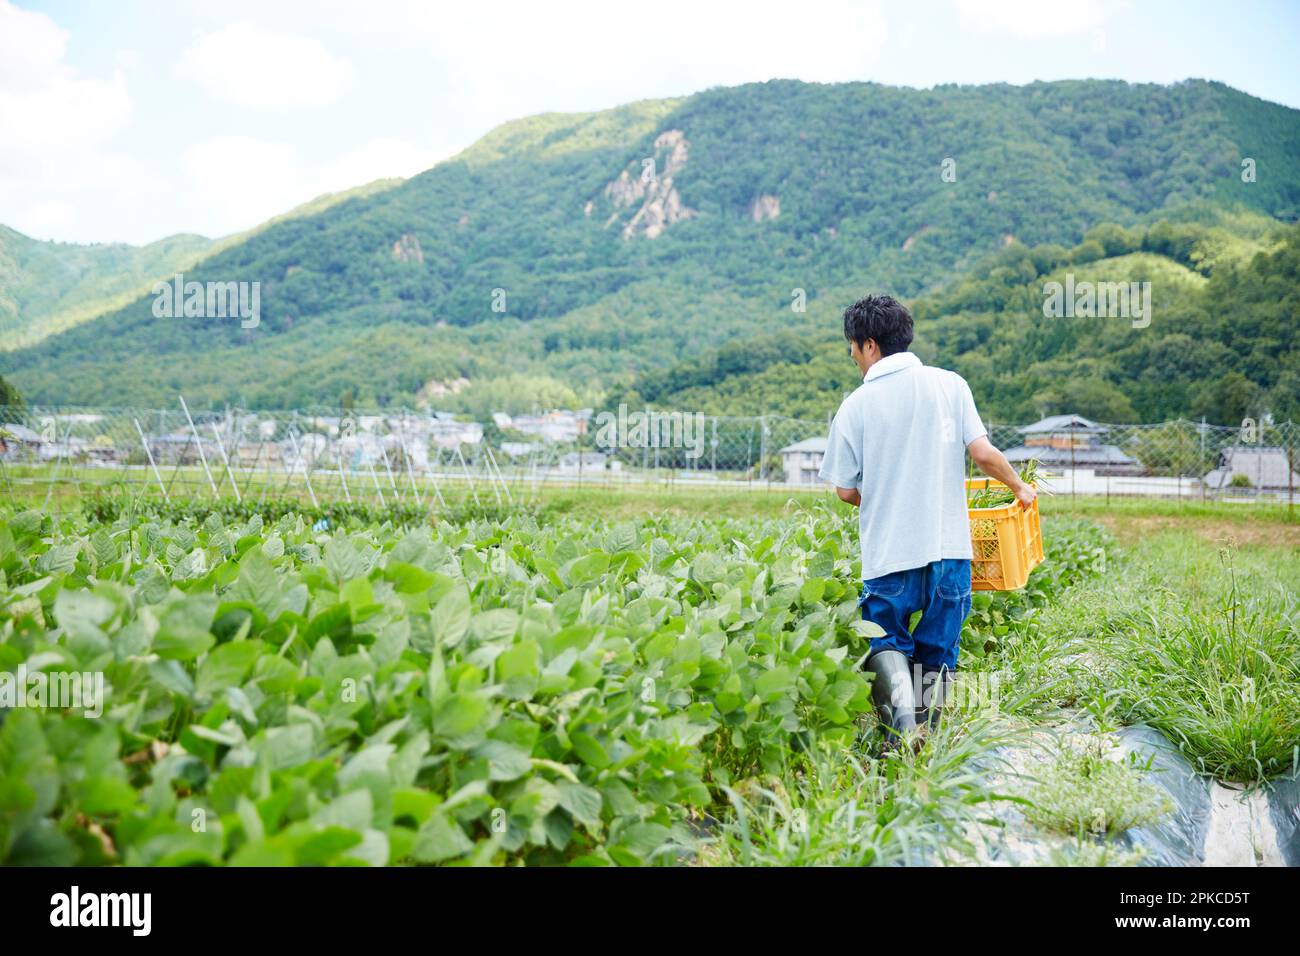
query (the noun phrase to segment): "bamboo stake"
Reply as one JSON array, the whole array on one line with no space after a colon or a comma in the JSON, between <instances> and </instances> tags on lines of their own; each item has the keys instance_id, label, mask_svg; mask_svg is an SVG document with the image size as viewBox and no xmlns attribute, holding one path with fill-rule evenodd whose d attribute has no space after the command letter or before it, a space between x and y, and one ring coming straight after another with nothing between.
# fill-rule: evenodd
<instances>
[{"instance_id":1,"label":"bamboo stake","mask_svg":"<svg viewBox=\"0 0 1300 956\"><path fill-rule=\"evenodd\" d=\"M227 454L215 423L211 423L211 427L229 479L235 494L237 504L242 504L242 499L239 487L234 477Z\"/></svg>"},{"instance_id":2,"label":"bamboo stake","mask_svg":"<svg viewBox=\"0 0 1300 956\"><path fill-rule=\"evenodd\" d=\"M133 418L133 422L138 434L150 465L152 469L159 487L163 494L166 503L170 503L168 492L162 481L160 474L153 456L138 420Z\"/></svg>"},{"instance_id":3,"label":"bamboo stake","mask_svg":"<svg viewBox=\"0 0 1300 956\"><path fill-rule=\"evenodd\" d=\"M296 437L291 430L289 435L294 451L295 461L302 461L306 485L314 508L318 508L319 504L312 485L308 467L300 452ZM291 478L293 470L291 467L290 474Z\"/></svg>"},{"instance_id":4,"label":"bamboo stake","mask_svg":"<svg viewBox=\"0 0 1300 956\"><path fill-rule=\"evenodd\" d=\"M201 463L214 497L219 499L219 492L210 472L202 446L202 443L184 397L180 394L179 399L190 428L196 442Z\"/></svg>"}]
</instances>

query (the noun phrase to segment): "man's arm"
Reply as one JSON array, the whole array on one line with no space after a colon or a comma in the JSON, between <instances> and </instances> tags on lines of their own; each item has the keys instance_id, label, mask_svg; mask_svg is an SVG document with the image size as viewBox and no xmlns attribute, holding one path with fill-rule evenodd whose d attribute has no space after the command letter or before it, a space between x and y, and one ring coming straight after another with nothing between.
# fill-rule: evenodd
<instances>
[{"instance_id":1,"label":"man's arm","mask_svg":"<svg viewBox=\"0 0 1300 956\"><path fill-rule=\"evenodd\" d=\"M853 416L847 399L832 421L829 431L827 446L819 473L819 478L833 486L839 499L856 507L862 502L857 486L861 479L861 451L858 445L861 439L860 429L848 421Z\"/></svg>"},{"instance_id":2,"label":"man's arm","mask_svg":"<svg viewBox=\"0 0 1300 956\"><path fill-rule=\"evenodd\" d=\"M1012 490L1024 508L1028 508L1036 499L1036 492L1034 488L1022 480L1004 456L989 440L986 436L981 436L968 444L968 450L975 464L988 476L1002 482Z\"/></svg>"}]
</instances>

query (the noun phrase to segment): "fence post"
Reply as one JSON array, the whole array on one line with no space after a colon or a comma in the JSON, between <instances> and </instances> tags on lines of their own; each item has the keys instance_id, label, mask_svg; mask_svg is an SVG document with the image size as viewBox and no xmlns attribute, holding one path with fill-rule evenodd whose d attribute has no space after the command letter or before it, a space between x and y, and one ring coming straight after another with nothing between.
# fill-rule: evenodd
<instances>
[{"instance_id":1,"label":"fence post","mask_svg":"<svg viewBox=\"0 0 1300 956\"><path fill-rule=\"evenodd\" d=\"M1294 439L1296 423L1288 423L1287 434L1287 450L1288 490L1288 521L1294 521Z\"/></svg>"},{"instance_id":2,"label":"fence post","mask_svg":"<svg viewBox=\"0 0 1300 956\"><path fill-rule=\"evenodd\" d=\"M745 459L746 461L746 471L745 473L747 482L752 486L755 471L752 465L752 433L746 428L747 447Z\"/></svg>"},{"instance_id":3,"label":"fence post","mask_svg":"<svg viewBox=\"0 0 1300 956\"><path fill-rule=\"evenodd\" d=\"M717 416L715 415L712 420L712 433L711 454L712 472L715 481L717 474L717 449L718 445L717 430Z\"/></svg>"}]
</instances>

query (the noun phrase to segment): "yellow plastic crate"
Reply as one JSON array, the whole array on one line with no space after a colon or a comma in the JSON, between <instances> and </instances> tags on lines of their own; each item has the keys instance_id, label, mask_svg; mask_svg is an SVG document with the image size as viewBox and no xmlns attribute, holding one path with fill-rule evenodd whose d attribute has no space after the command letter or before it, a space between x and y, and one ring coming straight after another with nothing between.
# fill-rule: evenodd
<instances>
[{"instance_id":1,"label":"yellow plastic crate","mask_svg":"<svg viewBox=\"0 0 1300 956\"><path fill-rule=\"evenodd\" d=\"M992 508L969 508L972 543L972 589L977 590L1014 590L1025 586L1030 573L1043 559L1042 541L1038 503L1037 499L1029 509L1023 509L1018 501ZM1003 483L987 478L966 480L967 491L1006 487Z\"/></svg>"}]
</instances>

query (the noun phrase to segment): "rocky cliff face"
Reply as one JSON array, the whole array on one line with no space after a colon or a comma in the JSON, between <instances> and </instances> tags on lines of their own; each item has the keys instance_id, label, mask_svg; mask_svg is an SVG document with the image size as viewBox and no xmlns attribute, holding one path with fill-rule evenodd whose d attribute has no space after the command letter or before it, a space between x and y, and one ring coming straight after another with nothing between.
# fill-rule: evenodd
<instances>
[{"instance_id":1,"label":"rocky cliff face","mask_svg":"<svg viewBox=\"0 0 1300 956\"><path fill-rule=\"evenodd\" d=\"M685 205L674 185L674 177L686 164L690 146L681 130L669 130L659 134L654 143L654 155L643 160L636 171L623 170L616 179L607 184L603 192L604 197L614 208L606 223L608 227L620 221L624 210L637 206L636 211L623 225L622 235L625 240L640 234L652 240L674 223L697 213Z\"/></svg>"},{"instance_id":2,"label":"rocky cliff face","mask_svg":"<svg viewBox=\"0 0 1300 956\"><path fill-rule=\"evenodd\" d=\"M424 256L417 237L408 233L401 236L393 245L392 254L395 259L402 262L409 262L424 263Z\"/></svg>"},{"instance_id":3,"label":"rocky cliff face","mask_svg":"<svg viewBox=\"0 0 1300 956\"><path fill-rule=\"evenodd\" d=\"M754 222L761 222L779 217L781 211L779 198L774 195L763 194L755 197L748 206L748 214Z\"/></svg>"}]
</instances>

